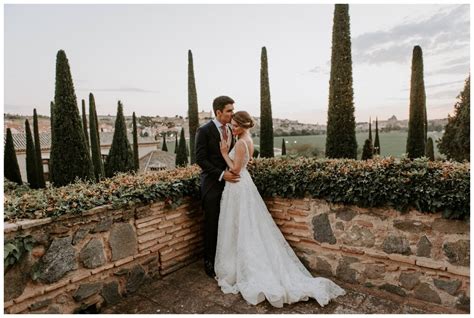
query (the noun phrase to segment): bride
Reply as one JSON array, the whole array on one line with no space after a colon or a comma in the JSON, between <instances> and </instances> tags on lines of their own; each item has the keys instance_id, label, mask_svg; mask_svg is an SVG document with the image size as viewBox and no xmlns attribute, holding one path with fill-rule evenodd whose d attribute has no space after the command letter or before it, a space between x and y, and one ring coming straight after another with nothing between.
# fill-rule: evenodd
<instances>
[{"instance_id":1,"label":"bride","mask_svg":"<svg viewBox=\"0 0 474 318\"><path fill-rule=\"evenodd\" d=\"M307 301L311 296L322 306L326 305L332 298L346 294L344 290L327 278L313 277L300 261L276 225L247 170L247 164L252 156L254 148L249 129L254 126L253 120L247 112L239 111L234 114L231 124L234 136L239 138L229 154L229 145L223 140L220 144L221 152L231 172L240 174L240 182L234 183L226 182L221 201L221 212L219 218L215 265L216 279L223 292L236 294L240 292L243 298L249 303L255 305L267 299L274 307L283 307L284 302L289 304L300 301Z\"/></svg>"}]
</instances>

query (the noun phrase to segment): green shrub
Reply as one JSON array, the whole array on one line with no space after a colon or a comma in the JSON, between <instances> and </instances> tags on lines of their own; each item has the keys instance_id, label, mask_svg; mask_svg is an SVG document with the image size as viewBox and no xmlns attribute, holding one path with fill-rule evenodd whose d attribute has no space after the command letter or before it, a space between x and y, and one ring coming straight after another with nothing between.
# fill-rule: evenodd
<instances>
[{"instance_id":1,"label":"green shrub","mask_svg":"<svg viewBox=\"0 0 474 318\"><path fill-rule=\"evenodd\" d=\"M353 204L363 207L378 207L389 206L403 212L410 208L429 213L443 212L443 218L462 219L469 219L470 198L469 177L470 169L468 163L430 161L426 158L419 158L412 161L406 158L399 160L392 157L371 159L364 161L349 159L330 159L300 158L294 159L278 157L278 158L254 159L254 163L249 170L258 189L263 197L276 196L290 198L310 197L323 199L335 203ZM28 218L55 217L68 213L77 214L98 206L110 204L115 208L128 207L141 203L164 201L170 206L178 206L182 198L190 196L196 200L200 200L200 169L196 164L185 168L142 174L127 174L123 173L96 183L81 181L64 187L33 190L5 181L4 212L5 220Z\"/></svg>"}]
</instances>

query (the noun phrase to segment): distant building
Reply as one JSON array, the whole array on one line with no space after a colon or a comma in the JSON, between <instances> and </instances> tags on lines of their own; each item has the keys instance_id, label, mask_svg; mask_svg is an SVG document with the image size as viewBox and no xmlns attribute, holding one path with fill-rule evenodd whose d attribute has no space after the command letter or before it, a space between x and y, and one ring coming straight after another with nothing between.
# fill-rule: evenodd
<instances>
[{"instance_id":1,"label":"distant building","mask_svg":"<svg viewBox=\"0 0 474 318\"><path fill-rule=\"evenodd\" d=\"M22 179L26 181L26 133L12 133L16 153ZM49 174L49 163L51 144L51 136L49 132L47 133L40 133L41 154L43 161L43 167L45 174L46 179ZM138 140L139 159L158 149L161 145L161 141L155 141L154 137L140 137L139 135ZM102 157L105 161L106 156L107 156L111 146L113 137L113 132L100 132L101 151ZM131 144L133 143L133 137L131 133L128 133L128 138ZM4 143L6 138L6 133L4 136ZM141 159L140 162L140 169L141 165ZM174 158L174 153L172 155Z\"/></svg>"},{"instance_id":2,"label":"distant building","mask_svg":"<svg viewBox=\"0 0 474 318\"><path fill-rule=\"evenodd\" d=\"M140 160L140 167L139 172L145 173L148 172L164 170L173 169L175 168L175 154L173 153L160 150L154 150L143 156Z\"/></svg>"}]
</instances>

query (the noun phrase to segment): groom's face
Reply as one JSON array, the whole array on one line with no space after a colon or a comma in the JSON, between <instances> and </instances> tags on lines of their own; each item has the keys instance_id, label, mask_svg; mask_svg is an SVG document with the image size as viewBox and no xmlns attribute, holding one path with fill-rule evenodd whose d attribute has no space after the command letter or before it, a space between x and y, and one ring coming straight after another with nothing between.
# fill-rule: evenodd
<instances>
[{"instance_id":1,"label":"groom's face","mask_svg":"<svg viewBox=\"0 0 474 318\"><path fill-rule=\"evenodd\" d=\"M230 123L232 119L234 108L233 104L226 104L224 108L220 115L220 118L218 118L221 123L226 124ZM218 112L220 112L219 110Z\"/></svg>"}]
</instances>

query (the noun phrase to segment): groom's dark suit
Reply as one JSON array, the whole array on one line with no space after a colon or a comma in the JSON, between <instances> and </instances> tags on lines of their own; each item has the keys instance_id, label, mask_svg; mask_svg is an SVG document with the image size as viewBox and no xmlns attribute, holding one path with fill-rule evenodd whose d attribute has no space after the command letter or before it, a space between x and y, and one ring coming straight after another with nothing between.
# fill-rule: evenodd
<instances>
[{"instance_id":1,"label":"groom's dark suit","mask_svg":"<svg viewBox=\"0 0 474 318\"><path fill-rule=\"evenodd\" d=\"M196 163L202 168L201 177L201 199L205 217L204 224L204 257L207 274L212 271L214 263L216 250L217 238L218 222L220 210L220 202L225 183L224 179L218 180L226 169L227 165L220 151L220 144L221 136L216 125L212 120L197 129L195 144L196 158ZM234 138L231 136L231 150L235 143ZM232 136L228 128L228 135Z\"/></svg>"}]
</instances>

